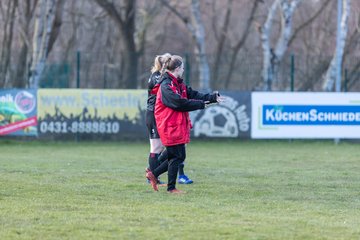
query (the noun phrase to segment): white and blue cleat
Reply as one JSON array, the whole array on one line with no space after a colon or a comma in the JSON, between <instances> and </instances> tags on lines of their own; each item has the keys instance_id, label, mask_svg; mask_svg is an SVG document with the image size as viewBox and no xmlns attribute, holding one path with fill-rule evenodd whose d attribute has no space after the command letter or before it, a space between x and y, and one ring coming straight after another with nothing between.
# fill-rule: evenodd
<instances>
[{"instance_id":1,"label":"white and blue cleat","mask_svg":"<svg viewBox=\"0 0 360 240\"><path fill-rule=\"evenodd\" d=\"M193 182L193 180L192 180L185 175L180 175L178 181L179 184L192 184Z\"/></svg>"}]
</instances>

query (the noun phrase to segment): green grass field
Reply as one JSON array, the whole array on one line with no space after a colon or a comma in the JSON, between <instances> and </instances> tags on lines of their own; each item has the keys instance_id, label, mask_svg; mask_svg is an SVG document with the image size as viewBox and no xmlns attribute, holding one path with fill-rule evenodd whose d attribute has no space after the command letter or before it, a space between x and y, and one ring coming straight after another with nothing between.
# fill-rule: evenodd
<instances>
[{"instance_id":1,"label":"green grass field","mask_svg":"<svg viewBox=\"0 0 360 240\"><path fill-rule=\"evenodd\" d=\"M186 195L174 195L166 193L166 188L162 187L159 192L153 192L149 184L145 183L144 170L146 166L149 147L147 142L139 143L73 143L15 142L1 140L0 148L0 239L221 239L360 239L360 148L358 144L342 143L336 145L331 141L244 141L229 141L223 140L207 142L193 141L187 148L187 164L185 170L194 181L194 185L178 185L179 189L187 191ZM167 176L162 176L162 180L166 180Z\"/></svg>"}]
</instances>

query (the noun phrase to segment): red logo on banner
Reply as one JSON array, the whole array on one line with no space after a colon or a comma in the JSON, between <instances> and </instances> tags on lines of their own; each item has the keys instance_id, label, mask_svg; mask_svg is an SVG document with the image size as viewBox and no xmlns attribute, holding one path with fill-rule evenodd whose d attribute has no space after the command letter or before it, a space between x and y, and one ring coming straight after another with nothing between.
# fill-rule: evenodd
<instances>
[{"instance_id":1,"label":"red logo on banner","mask_svg":"<svg viewBox=\"0 0 360 240\"><path fill-rule=\"evenodd\" d=\"M28 118L24 120L20 121L0 127L0 135L4 135L26 128L26 127L35 126L37 125L37 118L35 115L34 117Z\"/></svg>"}]
</instances>

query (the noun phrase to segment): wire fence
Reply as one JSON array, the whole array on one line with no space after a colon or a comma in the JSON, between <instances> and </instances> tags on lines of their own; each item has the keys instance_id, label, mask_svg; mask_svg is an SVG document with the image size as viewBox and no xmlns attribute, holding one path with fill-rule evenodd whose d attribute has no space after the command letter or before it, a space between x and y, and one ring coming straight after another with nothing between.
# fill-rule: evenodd
<instances>
[{"instance_id":1,"label":"wire fence","mask_svg":"<svg viewBox=\"0 0 360 240\"><path fill-rule=\"evenodd\" d=\"M48 59L46 66L40 81L40 88L90 88L119 89L124 88L126 80L123 73L124 65L121 56L110 58L108 52L74 52L69 54L66 60L59 58L52 57ZM210 68L210 84L213 89L250 91L263 89L264 81L262 75L263 63L262 56L246 54L239 54L234 63L234 67L231 68L233 60L230 55L222 57L216 62L216 55L209 55L208 60ZM287 54L280 62L275 72L271 90L276 91L320 91L324 75L331 61L331 57L327 56L305 56L293 54ZM360 65L360 60L357 58L345 58L343 65L343 76L342 89L348 91L359 91ZM138 59L138 68L137 77L134 77L133 81L137 81L136 88L146 88L148 78L150 74L150 69L155 55L148 54ZM182 55L187 63L185 66L185 72L184 76L189 83L197 89L199 86L199 68L196 60L196 56L184 53ZM15 76L15 72L19 70L15 63L13 64L8 75L7 85L11 87L11 77ZM29 73L29 65L25 71ZM62 54L52 54L53 57Z\"/></svg>"}]
</instances>

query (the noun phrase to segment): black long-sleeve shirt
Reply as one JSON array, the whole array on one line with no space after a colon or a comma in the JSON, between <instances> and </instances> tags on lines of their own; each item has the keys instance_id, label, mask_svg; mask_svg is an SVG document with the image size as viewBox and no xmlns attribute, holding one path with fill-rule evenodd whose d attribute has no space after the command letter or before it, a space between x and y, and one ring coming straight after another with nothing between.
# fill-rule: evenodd
<instances>
[{"instance_id":1,"label":"black long-sleeve shirt","mask_svg":"<svg viewBox=\"0 0 360 240\"><path fill-rule=\"evenodd\" d=\"M187 86L183 83L183 80L178 78L176 83L174 80L173 82L170 76L166 73L163 78L161 82L161 89L162 101L164 105L177 111L185 112L192 111L200 109L204 109L205 105L204 101L216 102L216 94L204 94L192 89L191 87ZM187 98L184 97L183 91L186 91Z\"/></svg>"}]
</instances>

